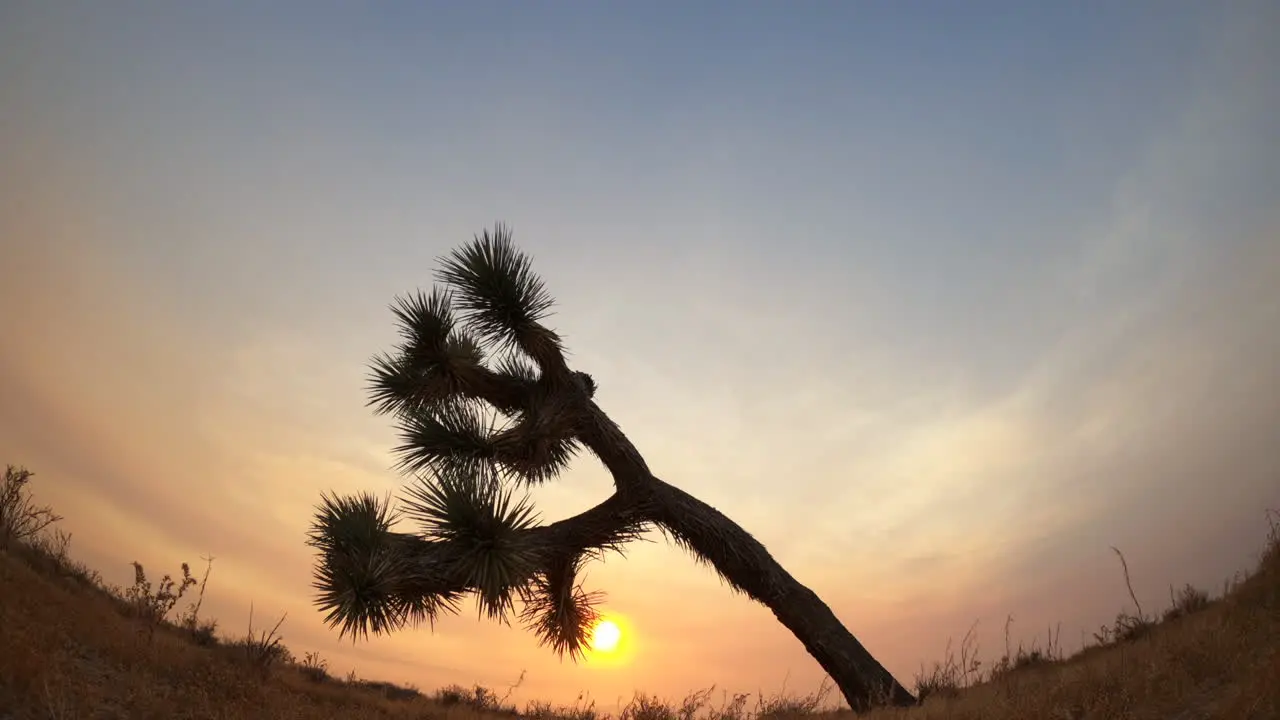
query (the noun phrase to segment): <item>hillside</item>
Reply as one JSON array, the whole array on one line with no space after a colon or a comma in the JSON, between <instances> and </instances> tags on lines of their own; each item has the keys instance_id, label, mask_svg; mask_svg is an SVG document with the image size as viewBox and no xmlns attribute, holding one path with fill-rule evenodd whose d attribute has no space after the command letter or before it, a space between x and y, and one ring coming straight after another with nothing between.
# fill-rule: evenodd
<instances>
[{"instance_id":1,"label":"hillside","mask_svg":"<svg viewBox=\"0 0 1280 720\"><path fill-rule=\"evenodd\" d=\"M390 718L569 717L573 720L602 720L591 706L557 708L535 703L520 712L505 706L499 692L480 689L447 688L428 695L383 683L329 677L320 657L295 658L274 640L270 627L255 628L252 637L218 637L211 622L186 609L187 623L166 620L198 597L199 577L153 586L140 568L135 589L107 588L94 571L67 558L67 536L45 532L0 550L0 720L47 718ZM916 679L914 690L928 696L920 708L871 712L872 718L1048 718L1070 720L1089 718L1280 718L1280 528L1273 522L1255 572L1228 583L1218 599L1186 587L1159 621L1124 614L1098 637L1099 644L1064 660L1051 641L1045 648L1014 648L991 668L975 662L962 643L959 659L950 657ZM708 691L673 704L638 695L622 713L624 720L744 720L762 713L777 716L804 714L848 715L823 709L823 694L803 698L725 699ZM179 589L188 590L180 604L173 596Z\"/></svg>"}]
</instances>

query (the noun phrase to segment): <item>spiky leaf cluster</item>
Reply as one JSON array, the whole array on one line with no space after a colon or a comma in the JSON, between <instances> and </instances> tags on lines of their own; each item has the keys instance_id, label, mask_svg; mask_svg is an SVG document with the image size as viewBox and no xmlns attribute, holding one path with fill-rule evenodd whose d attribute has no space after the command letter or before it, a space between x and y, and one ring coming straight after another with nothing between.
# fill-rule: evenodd
<instances>
[{"instance_id":1,"label":"spiky leaf cluster","mask_svg":"<svg viewBox=\"0 0 1280 720\"><path fill-rule=\"evenodd\" d=\"M559 337L540 323L549 313L553 302L542 281L533 271L531 260L512 244L510 230L499 224L491 236L487 231L470 243L452 252L443 262L436 279L457 289L457 303L470 329L486 341L502 349L519 348L541 365L560 355Z\"/></svg>"},{"instance_id":2,"label":"spiky leaf cluster","mask_svg":"<svg viewBox=\"0 0 1280 720\"><path fill-rule=\"evenodd\" d=\"M567 373L557 335L540 324L553 304L540 279L533 273L530 259L512 245L510 232L501 225L443 259L437 278L448 286L398 299L392 307L401 340L393 352L373 358L369 380L370 403L378 413L395 416L401 442L396 448L402 470L414 472L454 465L461 471L482 464L497 464L506 476L531 484L543 483L563 471L579 448L574 438L575 407L569 396L591 395L595 384ZM492 369L485 361L493 355Z\"/></svg>"},{"instance_id":3,"label":"spiky leaf cluster","mask_svg":"<svg viewBox=\"0 0 1280 720\"><path fill-rule=\"evenodd\" d=\"M421 534L427 539L451 544L459 554L458 579L477 593L480 610L491 619L506 620L514 606L513 597L533 573L538 557L522 538L522 533L536 526L537 518L527 497L515 498L510 488L503 485L498 477L483 471L476 473L450 472L421 477L407 488L403 502L407 516L418 521Z\"/></svg>"},{"instance_id":4,"label":"spiky leaf cluster","mask_svg":"<svg viewBox=\"0 0 1280 720\"><path fill-rule=\"evenodd\" d=\"M345 497L324 494L309 534L308 543L319 551L320 557L314 573L313 585L319 594L317 604L328 611L324 621L340 629L340 636L379 634L424 621L434 622L441 612L456 612L459 594L448 590L426 593L411 591L424 584L389 530L395 518L389 502L368 493Z\"/></svg>"},{"instance_id":5,"label":"spiky leaf cluster","mask_svg":"<svg viewBox=\"0 0 1280 720\"><path fill-rule=\"evenodd\" d=\"M398 415L435 408L438 404L463 393L466 387L466 374L484 362L486 352L466 329L457 327L451 306L452 296L448 290L437 288L429 296L420 292L406 297L397 298L391 308L396 318L401 341L393 353L375 356L371 362L370 389L370 403L377 413Z\"/></svg>"},{"instance_id":6,"label":"spiky leaf cluster","mask_svg":"<svg viewBox=\"0 0 1280 720\"><path fill-rule=\"evenodd\" d=\"M562 658L566 655L575 660L583 656L586 649L586 638L601 617L597 608L604 598L603 593L596 591L586 591L578 579L584 555L577 555L546 567L534 577L525 590L521 619L535 634L541 643L549 647Z\"/></svg>"},{"instance_id":7,"label":"spiky leaf cluster","mask_svg":"<svg viewBox=\"0 0 1280 720\"><path fill-rule=\"evenodd\" d=\"M527 496L517 496L511 488L544 483L562 473L580 447L575 435L584 396L589 398L596 386L586 373L571 373L565 365L559 336L542 324L553 303L527 256L515 249L508 229L500 225L442 259L436 279L445 286L397 299L391 307L400 337L393 351L371 359L369 381L370 403L377 413L394 417L400 441L395 448L399 469L413 476L401 497L402 516L416 525L416 532L406 535L393 532L390 504L365 494L352 498L324 497L309 540L322 554L315 582L328 623L352 634L383 633L422 619L433 620L441 612L456 612L462 594L474 594L483 615L506 622L519 598L525 606L519 616L560 655L581 656L600 595L584 592L576 580L582 558L592 550L539 542L537 519Z\"/></svg>"}]
</instances>

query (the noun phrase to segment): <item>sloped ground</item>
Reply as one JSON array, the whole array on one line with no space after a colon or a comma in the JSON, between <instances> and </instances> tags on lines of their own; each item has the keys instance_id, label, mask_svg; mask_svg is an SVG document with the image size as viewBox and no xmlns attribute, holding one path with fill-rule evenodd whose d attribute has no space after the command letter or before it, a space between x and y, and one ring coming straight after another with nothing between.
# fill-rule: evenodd
<instances>
[{"instance_id":1,"label":"sloped ground","mask_svg":"<svg viewBox=\"0 0 1280 720\"><path fill-rule=\"evenodd\" d=\"M0 718L166 718L413 718L446 715L443 709L418 702L391 701L373 692L336 683L312 683L295 668L278 668L265 675L232 647L201 647L173 628L160 628L150 640L139 622L121 616L117 603L104 593L36 572L20 560L0 554L0 685Z\"/></svg>"},{"instance_id":2,"label":"sloped ground","mask_svg":"<svg viewBox=\"0 0 1280 720\"><path fill-rule=\"evenodd\" d=\"M1067 660L1014 671L1001 678L963 691L956 697L927 699L923 707L900 711L877 711L871 717L924 719L1043 718L1062 720L1117 718L1188 720L1212 718L1280 720L1280 544L1274 526L1256 572L1202 611L1156 625L1138 639L1092 649Z\"/></svg>"},{"instance_id":3,"label":"sloped ground","mask_svg":"<svg viewBox=\"0 0 1280 720\"><path fill-rule=\"evenodd\" d=\"M481 709L467 702L449 704L391 686L316 680L298 665L278 663L267 670L248 661L243 647L196 644L188 632L162 625L150 638L139 621L122 613L122 600L94 583L88 571L26 546L0 553L0 720L39 718L299 718L511 718L515 713ZM1064 661L1034 662L963 690L936 689L920 708L874 711L869 717L914 720L988 718L1074 720L1089 718L1152 718L1178 720L1205 718L1280 719L1280 539L1274 526L1256 572L1202 610L1153 626L1139 638L1092 649ZM678 706L647 699L624 710L625 720L684 720ZM741 707L734 713L702 705L699 715L714 720L744 720ZM579 708L572 720L598 720L590 710ZM847 713L822 713L828 720Z\"/></svg>"}]
</instances>

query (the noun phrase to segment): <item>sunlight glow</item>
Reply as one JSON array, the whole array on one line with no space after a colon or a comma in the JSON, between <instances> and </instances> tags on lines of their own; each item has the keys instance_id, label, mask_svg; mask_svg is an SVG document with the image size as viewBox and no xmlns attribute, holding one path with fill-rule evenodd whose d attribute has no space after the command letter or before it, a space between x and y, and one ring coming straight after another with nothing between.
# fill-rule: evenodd
<instances>
[{"instance_id":1,"label":"sunlight glow","mask_svg":"<svg viewBox=\"0 0 1280 720\"><path fill-rule=\"evenodd\" d=\"M600 652L611 652L617 648L622 635L620 627L612 620L605 619L600 621L594 628L591 642L592 648Z\"/></svg>"}]
</instances>

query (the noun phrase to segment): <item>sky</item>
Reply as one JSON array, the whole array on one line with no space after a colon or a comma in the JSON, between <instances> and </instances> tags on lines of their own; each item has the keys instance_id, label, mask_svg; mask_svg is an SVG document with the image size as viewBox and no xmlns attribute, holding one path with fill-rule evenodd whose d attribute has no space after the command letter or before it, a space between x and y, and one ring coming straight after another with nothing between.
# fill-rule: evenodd
<instances>
[{"instance_id":1,"label":"sky","mask_svg":"<svg viewBox=\"0 0 1280 720\"><path fill-rule=\"evenodd\" d=\"M567 340L572 365L596 377L599 403L632 439L656 474L710 503L747 528L905 683L975 623L983 657L999 656L1008 615L1014 642L1040 640L1051 625L1068 651L1130 603L1112 545L1124 550L1138 598L1151 611L1186 581L1213 590L1257 559L1269 508L1280 508L1280 113L1280 6L1273 2L651 3L166 3L9 0L0 12L0 460L34 470L33 492L64 515L74 554L115 583L130 583L135 558L154 576L215 556L204 609L229 633L287 612L284 641L296 653L320 651L335 671L419 686L480 683L502 691L527 671L513 698L570 702L584 691L606 711L637 690L672 697L712 685L732 691L815 689L823 672L768 610L737 594L658 535L587 571L628 631L625 658L562 663L525 631L478 620L473 607L439 624L354 644L326 628L312 602L306 528L322 491L397 491L392 423L366 408L366 363L396 340L390 302L431 284L437 257L505 221L559 302L550 323ZM555 484L533 493L546 522L583 510L610 494L607 471L585 455Z\"/></svg>"}]
</instances>

